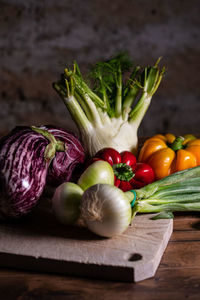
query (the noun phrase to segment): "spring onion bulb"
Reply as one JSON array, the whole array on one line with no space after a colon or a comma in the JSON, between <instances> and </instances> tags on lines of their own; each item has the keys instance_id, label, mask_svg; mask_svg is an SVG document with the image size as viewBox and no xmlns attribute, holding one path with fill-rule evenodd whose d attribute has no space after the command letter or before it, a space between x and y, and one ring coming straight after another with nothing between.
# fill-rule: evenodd
<instances>
[{"instance_id":1,"label":"spring onion bulb","mask_svg":"<svg viewBox=\"0 0 200 300\"><path fill-rule=\"evenodd\" d=\"M85 191L87 189L91 186L100 183L102 183L114 185L114 174L113 170L111 166L108 162L104 161L97 161L93 163L83 172L78 181L78 185Z\"/></svg>"},{"instance_id":2,"label":"spring onion bulb","mask_svg":"<svg viewBox=\"0 0 200 300\"><path fill-rule=\"evenodd\" d=\"M80 216L80 204L81 198L83 194L83 190L76 184L71 182L67 182L62 184L57 188L56 189L54 195L52 199L52 208L55 215L58 221L66 225L71 224L75 224L78 220Z\"/></svg>"},{"instance_id":3,"label":"spring onion bulb","mask_svg":"<svg viewBox=\"0 0 200 300\"><path fill-rule=\"evenodd\" d=\"M137 149L138 141L137 132L140 124L150 104L153 95L156 91L163 77L164 69L159 70L158 64L160 59L156 62L154 66L148 66L143 69L137 66L132 69L132 63L126 54L121 54L105 62L101 62L97 63L90 74L92 79L90 87L83 77L76 62L72 69L66 68L59 81L53 84L54 88L60 96L78 127L85 151L92 156L104 147L111 147L121 152L125 150L135 153ZM130 71L130 77L125 81L123 77L127 71Z\"/></svg>"},{"instance_id":4,"label":"spring onion bulb","mask_svg":"<svg viewBox=\"0 0 200 300\"><path fill-rule=\"evenodd\" d=\"M85 191L82 197L81 204L81 216L89 229L96 234L105 237L112 237L121 234L126 230L129 225L131 221L131 208L129 199L123 191L116 187L108 184L96 184Z\"/></svg>"}]
</instances>

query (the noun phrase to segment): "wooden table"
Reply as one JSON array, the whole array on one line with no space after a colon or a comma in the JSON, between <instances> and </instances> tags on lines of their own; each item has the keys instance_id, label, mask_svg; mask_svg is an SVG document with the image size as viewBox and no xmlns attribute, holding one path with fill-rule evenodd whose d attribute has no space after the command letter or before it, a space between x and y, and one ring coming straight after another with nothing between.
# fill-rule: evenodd
<instances>
[{"instance_id":1,"label":"wooden table","mask_svg":"<svg viewBox=\"0 0 200 300\"><path fill-rule=\"evenodd\" d=\"M11 299L25 300L32 299L50 300L71 299L96 299L110 299L114 300L123 299L160 299L200 299L200 214L196 213L190 214L175 214L174 226L174 230L169 243L162 259L159 267L154 278L149 279L136 283L126 283L97 280L93 280L84 278L67 277L63 276L20 271L5 269L0 269L0 299L4 300Z\"/></svg>"}]
</instances>

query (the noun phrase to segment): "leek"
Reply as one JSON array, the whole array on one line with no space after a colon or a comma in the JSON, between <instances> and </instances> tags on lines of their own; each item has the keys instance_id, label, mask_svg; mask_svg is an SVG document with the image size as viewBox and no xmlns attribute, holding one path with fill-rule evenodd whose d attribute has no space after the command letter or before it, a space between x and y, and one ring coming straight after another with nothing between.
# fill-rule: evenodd
<instances>
[{"instance_id":1,"label":"leek","mask_svg":"<svg viewBox=\"0 0 200 300\"><path fill-rule=\"evenodd\" d=\"M200 166L192 168L177 172L155 182L135 191L136 195L136 200L133 207L133 217L138 213L158 213L180 211L200 211ZM126 192L127 197L129 197L131 203L134 195L130 192Z\"/></svg>"},{"instance_id":2,"label":"leek","mask_svg":"<svg viewBox=\"0 0 200 300\"><path fill-rule=\"evenodd\" d=\"M132 67L132 63L126 54L120 54L108 61L96 63L90 74L91 81L89 85L82 75L76 62L74 64L72 69L66 68L59 81L53 84L54 89L58 92L76 124L77 124L84 147L87 153L92 156L101 149L107 147L112 147L120 152L126 150L136 153L138 145L138 139L137 134L139 126L150 104L152 96L156 91L160 83L164 73L164 67L160 70L158 66L160 59L156 62L154 66L142 68L138 67ZM130 72L128 79L123 78Z\"/></svg>"}]
</instances>

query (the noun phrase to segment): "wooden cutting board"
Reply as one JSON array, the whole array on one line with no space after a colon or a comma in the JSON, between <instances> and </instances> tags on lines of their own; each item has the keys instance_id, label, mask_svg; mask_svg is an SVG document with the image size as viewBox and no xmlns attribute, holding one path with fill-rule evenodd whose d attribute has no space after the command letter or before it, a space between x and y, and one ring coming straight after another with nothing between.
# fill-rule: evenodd
<instances>
[{"instance_id":1,"label":"wooden cutting board","mask_svg":"<svg viewBox=\"0 0 200 300\"><path fill-rule=\"evenodd\" d=\"M151 215L137 215L133 221L131 226L121 235L110 239L106 238L102 238L88 231L87 228L79 227L67 227L58 223L51 212L50 205L50 200L44 198L33 212L24 218L10 222L0 222L0 266L7 267L72 275L111 280L135 282L154 276L173 229L173 220L150 220Z\"/></svg>"}]
</instances>

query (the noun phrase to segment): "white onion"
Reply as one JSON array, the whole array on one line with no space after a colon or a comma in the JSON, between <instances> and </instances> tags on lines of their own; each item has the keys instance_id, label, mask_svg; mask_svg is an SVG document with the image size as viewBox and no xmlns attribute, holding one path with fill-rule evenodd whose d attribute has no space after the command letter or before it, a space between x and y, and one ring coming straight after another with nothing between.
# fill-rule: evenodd
<instances>
[{"instance_id":1,"label":"white onion","mask_svg":"<svg viewBox=\"0 0 200 300\"><path fill-rule=\"evenodd\" d=\"M93 232L101 236L107 237L111 237L122 233L126 230L129 225L131 221L131 208L129 199L123 191L116 187L108 184L96 184L85 191L82 197L81 202L81 216L85 222L88 228Z\"/></svg>"},{"instance_id":2,"label":"white onion","mask_svg":"<svg viewBox=\"0 0 200 300\"><path fill-rule=\"evenodd\" d=\"M55 191L54 195L52 199L52 205L53 211L55 215L58 220L59 221L64 224L72 224L76 223L79 218L80 214L80 204L81 198L83 194L83 190L76 184L70 182L66 182L66 183L61 184Z\"/></svg>"},{"instance_id":3,"label":"white onion","mask_svg":"<svg viewBox=\"0 0 200 300\"><path fill-rule=\"evenodd\" d=\"M102 183L114 185L114 174L113 170L111 166L108 162L100 160L93 163L83 172L78 181L78 185L85 191L86 190L90 187L96 184Z\"/></svg>"}]
</instances>

